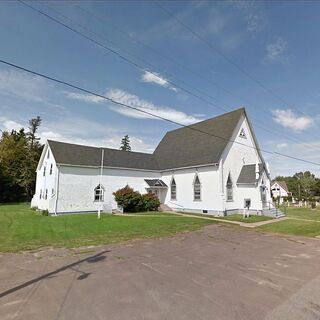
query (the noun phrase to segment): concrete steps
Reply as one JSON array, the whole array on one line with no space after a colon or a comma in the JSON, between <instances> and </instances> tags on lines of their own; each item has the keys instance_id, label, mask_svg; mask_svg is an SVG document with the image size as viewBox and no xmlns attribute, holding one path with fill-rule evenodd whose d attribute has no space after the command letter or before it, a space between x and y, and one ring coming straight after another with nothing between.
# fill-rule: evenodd
<instances>
[{"instance_id":1,"label":"concrete steps","mask_svg":"<svg viewBox=\"0 0 320 320\"><path fill-rule=\"evenodd\" d=\"M280 218L285 217L285 214L279 209L274 207L272 208L264 208L262 211L263 215L275 218Z\"/></svg>"}]
</instances>

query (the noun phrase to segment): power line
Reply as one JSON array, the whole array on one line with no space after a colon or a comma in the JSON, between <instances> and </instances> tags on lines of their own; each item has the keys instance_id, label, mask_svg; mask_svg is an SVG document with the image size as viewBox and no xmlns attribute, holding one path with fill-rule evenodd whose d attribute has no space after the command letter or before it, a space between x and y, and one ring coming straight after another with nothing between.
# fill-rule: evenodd
<instances>
[{"instance_id":1,"label":"power line","mask_svg":"<svg viewBox=\"0 0 320 320\"><path fill-rule=\"evenodd\" d=\"M46 13L20 0L17 0L31 9L57 23L63 26L73 32L90 41L106 50L110 53L114 54L126 62L132 65L142 71L147 71L157 77L158 77L158 74L152 71L148 70L144 67L133 61L124 56L118 52L93 39L79 31L73 28L58 20ZM198 95L170 80L166 79L167 83L173 86L202 101L215 108L228 112L228 110ZM115 43L109 39L107 39L94 31L76 22L70 18L49 6L45 5L47 7L63 17L85 30L97 36L106 40L115 46ZM201 93L214 100L220 101L217 98L213 97L205 92L191 86L183 80L180 79L178 80L184 83L189 87ZM157 67L142 59L122 49L122 50L136 59L140 60L146 63L154 69L158 69ZM291 137L286 137L287 139L295 142L299 142L318 151L319 149L315 147ZM278 136L278 134L273 132L272 130L268 129L261 125L255 125L261 128L266 131L274 135ZM223 104L227 106L232 110L233 108L222 102Z\"/></svg>"},{"instance_id":2,"label":"power line","mask_svg":"<svg viewBox=\"0 0 320 320\"><path fill-rule=\"evenodd\" d=\"M0 59L0 63L7 65L19 70L35 75L40 77L68 87L103 99L117 105L142 113L146 114L155 118L160 119L179 126L204 134L226 141L235 143L257 151L258 153L262 152L274 155L278 155L284 157L292 159L306 163L315 165L320 167L320 163L313 162L311 161L277 152L266 150L252 146L247 145L238 141L207 132L196 128L192 125L185 125L178 122L155 114L151 112L140 109L113 99L109 97L99 94L95 92L78 86L73 84L66 81L61 80L45 74L31 70L13 63Z\"/></svg>"},{"instance_id":3,"label":"power line","mask_svg":"<svg viewBox=\"0 0 320 320\"><path fill-rule=\"evenodd\" d=\"M72 5L72 6L81 10L81 11L99 21L103 24L107 23L116 29L136 43L146 48L164 59L168 60L191 73L211 83L221 89L227 93L231 96L235 97L235 95L229 90L208 78L182 64L176 60L166 55L161 53L148 44L140 40L135 38L132 34L122 28L118 27L114 23L110 23L106 18L102 18L96 14L91 11L84 8L78 5ZM271 130L263 125L259 125L256 123L261 121L256 118L252 116L251 118L255 120L255 125L263 130L272 134L279 137L279 134L285 138L291 141L296 143L300 143L318 151L320 150L320 148L307 143L298 139L285 134L274 128ZM234 108L220 100L215 97L213 97L206 92L190 86L189 84L179 79L177 79L193 89L203 94L208 97L221 103L227 107L231 110ZM50 7L53 10L64 17L72 21L69 17L67 17L59 12ZM264 112L269 115L269 113L263 108L259 108ZM166 72L163 73L173 76ZM228 110L220 108L227 112ZM148 61L147 64L152 65ZM214 105L215 109L218 106ZM153 68L158 69L157 66ZM206 101L206 103L211 104Z\"/></svg>"},{"instance_id":4,"label":"power line","mask_svg":"<svg viewBox=\"0 0 320 320\"><path fill-rule=\"evenodd\" d=\"M104 49L120 58L122 60L132 65L136 68L142 71L147 71L157 77L160 77L154 71L149 70L135 62L129 59L115 50L107 46L88 36L76 29L71 27L55 18L44 12L28 4L21 0L18 0L19 2L42 15L43 15L54 22L63 26L69 30L75 33L89 41ZM170 80L166 79L169 84L205 102L210 104L216 108L221 109L219 110L228 111L210 101L209 101L185 88ZM87 28L82 26L84 28L97 35L101 37L101 36L91 30ZM71 20L70 18L66 17L67 19Z\"/></svg>"},{"instance_id":5,"label":"power line","mask_svg":"<svg viewBox=\"0 0 320 320\"><path fill-rule=\"evenodd\" d=\"M209 48L219 55L229 63L232 65L248 78L257 84L268 93L272 96L280 101L288 107L295 110L302 115L310 117L309 115L304 112L293 106L278 94L266 86L259 80L253 76L245 69L231 59L210 42L205 39L205 38L195 31L188 25L185 23L170 11L159 3L158 1L153 1L157 6L169 16L172 18L179 24L189 31L193 36L197 38L202 42L206 44ZM319 138L314 136L309 133L305 133L312 137L317 139Z\"/></svg>"}]
</instances>

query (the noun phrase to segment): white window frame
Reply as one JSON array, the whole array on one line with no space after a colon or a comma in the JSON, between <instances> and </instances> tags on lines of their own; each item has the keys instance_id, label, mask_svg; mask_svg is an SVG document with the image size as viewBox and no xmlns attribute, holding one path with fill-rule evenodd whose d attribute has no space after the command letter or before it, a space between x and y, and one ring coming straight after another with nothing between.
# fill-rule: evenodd
<instances>
[{"instance_id":1,"label":"white window frame","mask_svg":"<svg viewBox=\"0 0 320 320\"><path fill-rule=\"evenodd\" d=\"M50 165L50 170L49 175L52 175L53 169L53 164Z\"/></svg>"},{"instance_id":2,"label":"white window frame","mask_svg":"<svg viewBox=\"0 0 320 320\"><path fill-rule=\"evenodd\" d=\"M226 185L226 194L227 198L226 201L228 202L232 202L234 201L233 192L233 184L230 173L229 173ZM231 194L231 197L228 196Z\"/></svg>"},{"instance_id":3,"label":"white window frame","mask_svg":"<svg viewBox=\"0 0 320 320\"><path fill-rule=\"evenodd\" d=\"M177 185L174 177L173 176L170 184L170 198L172 201L176 201L177 199ZM176 188L174 189L174 193L175 195L176 196L172 197L173 192L172 191L172 187ZM174 181L174 185L172 184Z\"/></svg>"},{"instance_id":4,"label":"white window frame","mask_svg":"<svg viewBox=\"0 0 320 320\"><path fill-rule=\"evenodd\" d=\"M104 200L104 191L105 191L103 186L101 184L97 185L94 189L94 202L103 202ZM98 189L100 189L100 191L98 194Z\"/></svg>"},{"instance_id":5,"label":"white window frame","mask_svg":"<svg viewBox=\"0 0 320 320\"><path fill-rule=\"evenodd\" d=\"M202 185L199 177L197 173L196 173L193 183L193 200L196 201L202 201ZM196 197L196 192L199 192L199 198ZM199 183L196 183L196 181L198 178ZM199 187L199 190L196 190L196 187Z\"/></svg>"}]
</instances>

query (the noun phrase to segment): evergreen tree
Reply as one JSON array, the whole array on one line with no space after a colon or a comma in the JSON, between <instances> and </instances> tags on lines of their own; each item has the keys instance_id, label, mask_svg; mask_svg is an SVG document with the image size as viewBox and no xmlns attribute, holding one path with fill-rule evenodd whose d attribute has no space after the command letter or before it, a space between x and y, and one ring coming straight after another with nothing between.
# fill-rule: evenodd
<instances>
[{"instance_id":1,"label":"evergreen tree","mask_svg":"<svg viewBox=\"0 0 320 320\"><path fill-rule=\"evenodd\" d=\"M41 118L37 117L29 121L29 130L26 134L23 128L18 131L12 129L11 133L7 132L3 132L0 138L0 169L1 193L0 202L25 201L30 201L34 193L36 178L36 169L43 147L40 143L40 140L37 136L37 131L41 123Z\"/></svg>"},{"instance_id":2,"label":"evergreen tree","mask_svg":"<svg viewBox=\"0 0 320 320\"><path fill-rule=\"evenodd\" d=\"M124 151L131 151L130 140L128 135L125 135L121 142L121 144L120 149Z\"/></svg>"}]
</instances>

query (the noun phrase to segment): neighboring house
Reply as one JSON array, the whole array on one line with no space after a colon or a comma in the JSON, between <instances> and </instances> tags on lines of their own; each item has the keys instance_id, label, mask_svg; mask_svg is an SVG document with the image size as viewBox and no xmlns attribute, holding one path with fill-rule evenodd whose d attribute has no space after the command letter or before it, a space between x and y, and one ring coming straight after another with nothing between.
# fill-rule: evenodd
<instances>
[{"instance_id":1,"label":"neighboring house","mask_svg":"<svg viewBox=\"0 0 320 320\"><path fill-rule=\"evenodd\" d=\"M282 203L283 203L284 198L293 196L291 192L289 192L287 185L285 181L274 181L271 185L271 192L272 196L274 199L279 198L279 202Z\"/></svg>"},{"instance_id":2,"label":"neighboring house","mask_svg":"<svg viewBox=\"0 0 320 320\"><path fill-rule=\"evenodd\" d=\"M245 109L243 108L191 125L196 131L186 127L167 132L152 154L86 146L52 141L47 141L38 165L36 189L31 205L43 209L48 209L50 213L61 213L95 211L101 208L106 212L117 208L113 192L128 185L142 193L151 192L157 195L161 203L177 211L185 211L219 215L241 212L246 205L252 213L261 213L265 203L270 201L270 175L259 149L256 138Z\"/></svg>"}]
</instances>

